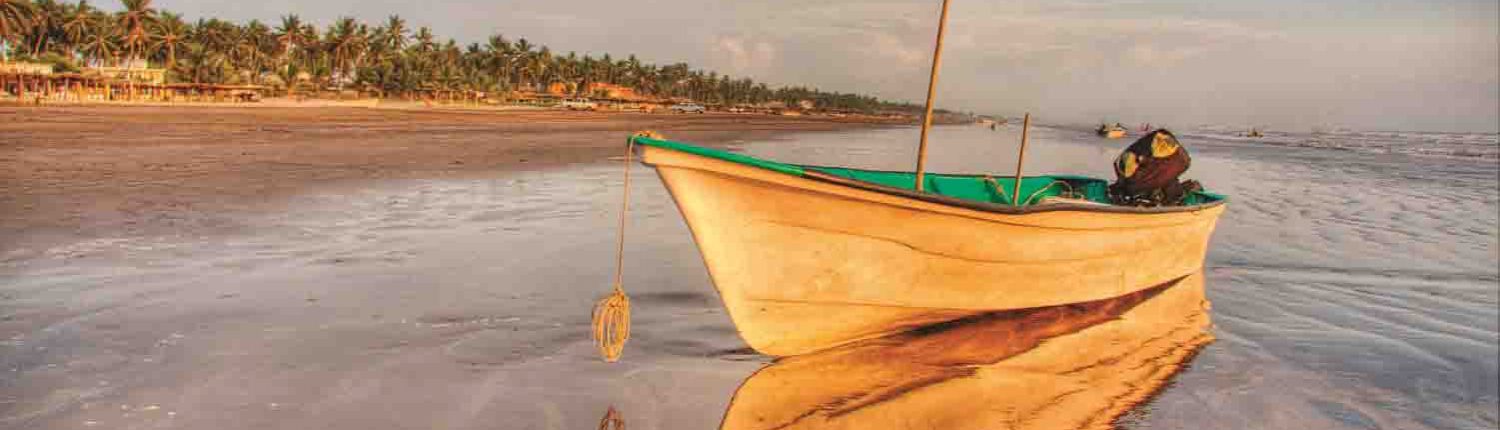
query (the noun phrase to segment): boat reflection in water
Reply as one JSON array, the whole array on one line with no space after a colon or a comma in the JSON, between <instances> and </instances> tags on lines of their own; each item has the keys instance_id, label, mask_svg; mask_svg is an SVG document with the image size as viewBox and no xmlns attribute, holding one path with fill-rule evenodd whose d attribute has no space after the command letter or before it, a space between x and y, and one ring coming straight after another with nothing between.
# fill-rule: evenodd
<instances>
[{"instance_id":1,"label":"boat reflection in water","mask_svg":"<svg viewBox=\"0 0 1500 430\"><path fill-rule=\"evenodd\" d=\"M1046 308L985 314L889 337L868 340L812 354L784 358L756 372L743 382L732 400L721 425L722 430L795 429L1072 429L1111 428L1116 419L1156 393L1199 349L1213 340L1201 271L1164 285L1114 299Z\"/></svg>"}]
</instances>

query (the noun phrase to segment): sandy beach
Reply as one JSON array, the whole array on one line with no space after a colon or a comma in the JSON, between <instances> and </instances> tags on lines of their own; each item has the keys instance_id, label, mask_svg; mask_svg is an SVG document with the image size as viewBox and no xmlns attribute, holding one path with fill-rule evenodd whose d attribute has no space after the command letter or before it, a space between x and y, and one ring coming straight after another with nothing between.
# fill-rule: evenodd
<instances>
[{"instance_id":1,"label":"sandy beach","mask_svg":"<svg viewBox=\"0 0 1500 430\"><path fill-rule=\"evenodd\" d=\"M129 426L278 428L301 427L312 422L270 417L243 420L242 401L199 392L203 389L236 397L265 389L288 395L330 382L305 385L278 376L275 367L375 369L347 361L413 346L426 364L454 363L446 375L410 373L408 400L454 401L433 394L466 384L475 369L529 361L581 343L584 328L577 324L595 293L579 289L572 300L539 299L533 289L578 271L609 270L585 261L596 250L590 238L608 238L613 230L601 224L571 234L534 226L569 226L578 222L570 204L596 205L589 221L613 216L619 186L614 181L625 135L644 129L715 145L767 139L784 133L868 128L879 124L835 120L731 115L663 115L541 111L492 112L346 108L50 107L0 110L4 157L0 159L0 285L0 339L6 339L0 375L0 428L72 428L92 422L120 428L120 420L63 416L99 413L103 397L144 395L129 386L152 379L150 391L218 411L190 419L185 405L110 405L132 419ZM175 359L157 353L189 336L221 345L231 356L253 351L305 356L297 359L212 364L226 357L219 352L192 352ZM468 279L396 281L417 289L362 304L360 285L388 284L403 272L413 280L444 272ZM451 188L419 196L370 195L367 191L446 181L484 185L484 192ZM334 319L364 327L316 340L293 334L301 346L249 345L286 334L331 329ZM546 184L547 178L601 162L608 165L590 188ZM311 427L400 427L397 419L344 415ZM409 261L421 251L396 245L411 233L439 241L437 260ZM434 234L431 216L485 227L482 234ZM253 409L284 410L306 407L306 401L287 399L254 404ZM166 299L176 311L117 309L155 302ZM665 296L666 302L707 303L707 296ZM348 239L378 248L334 250ZM346 277L321 270L356 268L365 275ZM557 252L583 245L585 251L565 253L579 262L559 261ZM494 287L509 280L530 279L528 288ZM156 364L177 362L167 383ZM484 264L453 252L490 254ZM53 338L62 332L77 332L92 340ZM549 316L514 314L535 305ZM513 272L521 267L553 274ZM192 326L216 327L195 335Z\"/></svg>"},{"instance_id":2,"label":"sandy beach","mask_svg":"<svg viewBox=\"0 0 1500 430\"><path fill-rule=\"evenodd\" d=\"M37 241L73 240L79 237L171 233L205 234L236 229L232 220L242 213L260 210L287 193L312 184L346 180L439 177L592 161L619 155L624 136L639 130L655 130L677 138L710 144L765 138L778 133L867 127L875 124L853 120L719 114L684 115L572 112L553 110L489 110L321 107L300 107L121 107L115 106L16 108L0 108L0 136L4 136L0 169L0 254Z\"/></svg>"},{"instance_id":3,"label":"sandy beach","mask_svg":"<svg viewBox=\"0 0 1500 430\"><path fill-rule=\"evenodd\" d=\"M724 115L636 115L554 112L433 112L369 109L42 108L0 109L0 384L0 429L122 428L593 429L611 409L633 429L755 428L761 416L812 428L836 428L911 416L906 428L987 428L973 416L1091 428L1475 428L1496 423L1498 259L1496 162L1192 137L1193 177L1231 198L1196 289L1169 290L1145 301L1103 306L1120 317L1100 324L1044 312L1000 319L949 335L976 347L932 356L917 350L896 351L923 360L963 362L965 370L899 361L879 350L778 362L748 350L725 313L687 228L654 173L635 165L624 285L633 302L633 336L620 363L604 364L588 338L589 308L610 286L621 181L619 143L638 128L775 160L909 170L916 129L814 119ZM933 171L1010 172L1020 130L950 126L934 129ZM1087 130L1033 127L1026 169L1107 177L1120 142L1097 139ZM1074 333L1034 333L1011 327L1061 319ZM796 365L808 361L852 366L850 375L833 375ZM1075 407L1054 408L1049 389ZM896 344L944 346L931 339Z\"/></svg>"}]
</instances>

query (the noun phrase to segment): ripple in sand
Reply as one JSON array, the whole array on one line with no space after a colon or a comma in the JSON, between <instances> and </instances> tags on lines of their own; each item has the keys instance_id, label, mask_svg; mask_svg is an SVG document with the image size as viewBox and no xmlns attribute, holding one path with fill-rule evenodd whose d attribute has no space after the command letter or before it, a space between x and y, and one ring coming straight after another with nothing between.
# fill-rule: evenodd
<instances>
[{"instance_id":1,"label":"ripple in sand","mask_svg":"<svg viewBox=\"0 0 1500 430\"><path fill-rule=\"evenodd\" d=\"M513 364L555 356L568 345L588 341L588 334L585 327L563 327L519 321L515 323L493 328L487 328L467 334L443 348L444 355L457 362L474 366L500 366Z\"/></svg>"}]
</instances>

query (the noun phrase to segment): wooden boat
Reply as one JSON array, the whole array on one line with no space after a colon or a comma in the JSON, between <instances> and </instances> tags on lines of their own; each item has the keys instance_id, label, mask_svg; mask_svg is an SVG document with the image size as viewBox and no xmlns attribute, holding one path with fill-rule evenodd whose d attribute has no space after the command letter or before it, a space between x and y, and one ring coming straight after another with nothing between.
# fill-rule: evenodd
<instances>
[{"instance_id":1,"label":"wooden boat","mask_svg":"<svg viewBox=\"0 0 1500 430\"><path fill-rule=\"evenodd\" d=\"M1147 208L1114 206L1107 203L1107 181L1079 176L1035 176L1022 178L1022 205L1013 205L1009 195L1015 179L980 175L926 174L924 192L913 191L914 174L786 164L665 140L637 137L633 141L643 163L655 167L688 224L714 283L742 338L755 350L773 356L795 355L990 311L1043 307L1107 299L1132 293L1199 271L1224 198L1207 192L1190 195L1187 206Z\"/></svg>"},{"instance_id":2,"label":"wooden boat","mask_svg":"<svg viewBox=\"0 0 1500 430\"><path fill-rule=\"evenodd\" d=\"M1161 389L1202 347L1213 341L1201 272L1168 284L1114 299L1057 307L986 314L916 332L863 341L812 354L782 359L757 371L739 386L720 425L721 430L869 429L882 428L959 430L972 429L1110 429L1118 419Z\"/></svg>"}]
</instances>

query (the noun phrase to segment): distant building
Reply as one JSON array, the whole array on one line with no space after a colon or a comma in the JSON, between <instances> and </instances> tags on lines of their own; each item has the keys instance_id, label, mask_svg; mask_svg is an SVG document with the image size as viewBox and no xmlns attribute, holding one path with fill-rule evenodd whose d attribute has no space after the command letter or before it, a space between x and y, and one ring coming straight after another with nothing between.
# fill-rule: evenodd
<instances>
[{"instance_id":1,"label":"distant building","mask_svg":"<svg viewBox=\"0 0 1500 430\"><path fill-rule=\"evenodd\" d=\"M555 104L562 100L565 96L549 92L517 91L513 91L508 95L510 100L526 104Z\"/></svg>"},{"instance_id":2,"label":"distant building","mask_svg":"<svg viewBox=\"0 0 1500 430\"><path fill-rule=\"evenodd\" d=\"M165 69L132 69L117 67L98 67L96 68L87 68L84 72L91 72L100 74L109 78L124 81L130 81L142 83L157 84L161 84L165 83Z\"/></svg>"},{"instance_id":3,"label":"distant building","mask_svg":"<svg viewBox=\"0 0 1500 430\"><path fill-rule=\"evenodd\" d=\"M0 62L0 74L14 74L37 75L50 75L54 73L54 68L52 64L21 62Z\"/></svg>"},{"instance_id":4,"label":"distant building","mask_svg":"<svg viewBox=\"0 0 1500 430\"><path fill-rule=\"evenodd\" d=\"M135 59L107 65L97 62L84 69L85 73L95 73L107 78L115 80L154 84L165 84L166 70L159 68L150 68L148 62L143 59Z\"/></svg>"},{"instance_id":5,"label":"distant building","mask_svg":"<svg viewBox=\"0 0 1500 430\"><path fill-rule=\"evenodd\" d=\"M595 82L590 84L585 88L588 95L612 99L627 100L639 100L643 99L633 88L625 86L606 83Z\"/></svg>"}]
</instances>

